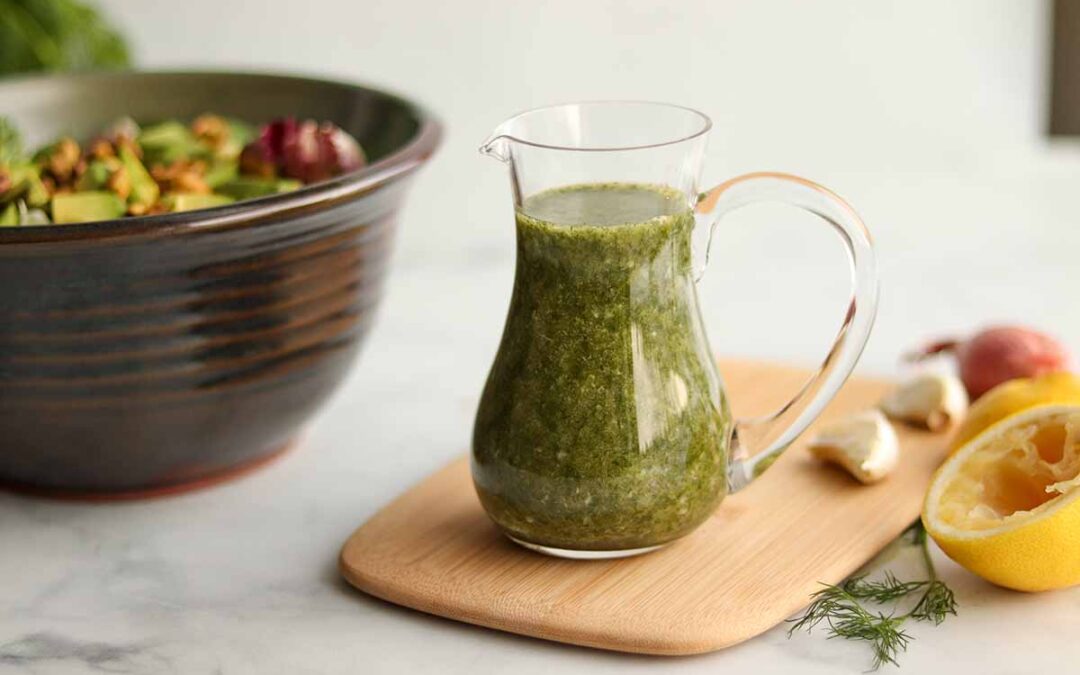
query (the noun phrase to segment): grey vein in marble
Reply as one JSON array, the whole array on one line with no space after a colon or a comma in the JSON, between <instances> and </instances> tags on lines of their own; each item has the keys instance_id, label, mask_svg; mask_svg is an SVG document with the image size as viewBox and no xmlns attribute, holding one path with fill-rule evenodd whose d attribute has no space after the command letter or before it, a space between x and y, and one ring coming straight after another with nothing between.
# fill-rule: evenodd
<instances>
[{"instance_id":1,"label":"grey vein in marble","mask_svg":"<svg viewBox=\"0 0 1080 675\"><path fill-rule=\"evenodd\" d=\"M81 642L52 632L36 632L0 645L0 665L27 666L44 661L64 661L93 671L116 673L162 672L169 665L162 659L147 651L151 647L146 644L116 644L92 641Z\"/></svg>"}]
</instances>

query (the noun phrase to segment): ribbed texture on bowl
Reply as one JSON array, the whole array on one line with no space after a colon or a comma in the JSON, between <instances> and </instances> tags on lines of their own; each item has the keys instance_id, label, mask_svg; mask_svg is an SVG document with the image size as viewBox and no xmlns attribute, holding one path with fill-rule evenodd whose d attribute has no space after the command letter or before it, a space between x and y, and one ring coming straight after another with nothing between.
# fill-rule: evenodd
<instances>
[{"instance_id":1,"label":"ribbed texture on bowl","mask_svg":"<svg viewBox=\"0 0 1080 675\"><path fill-rule=\"evenodd\" d=\"M0 477L16 484L89 491L142 489L204 477L282 446L339 381L371 323L390 249L392 216L399 190L392 186L379 193L328 208L315 207L239 230L197 232L131 243L68 246L44 253L0 246L0 440Z\"/></svg>"},{"instance_id":2,"label":"ribbed texture on bowl","mask_svg":"<svg viewBox=\"0 0 1080 675\"><path fill-rule=\"evenodd\" d=\"M389 240L388 220L384 218L357 225L341 222L259 244L260 252L218 261L229 247L220 234L201 237L204 241L159 243L126 250L123 259L112 250L73 254L46 261L20 260L0 271L0 285L34 291L17 280L48 275L53 285L69 269L83 275L90 266L112 267L95 280L65 279L58 288L40 289L34 298L12 294L0 299L6 321L0 333L0 376L13 405L35 410L105 407L135 397L142 406L227 388L262 377L268 368L288 371L292 362L352 343L372 310ZM144 260L166 255L157 265ZM20 309L36 299L34 310Z\"/></svg>"}]
</instances>

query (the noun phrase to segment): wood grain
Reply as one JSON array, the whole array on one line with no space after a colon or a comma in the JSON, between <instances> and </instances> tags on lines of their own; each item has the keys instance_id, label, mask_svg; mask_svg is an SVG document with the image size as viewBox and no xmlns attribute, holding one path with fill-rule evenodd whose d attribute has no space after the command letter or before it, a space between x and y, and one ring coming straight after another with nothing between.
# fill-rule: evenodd
<instances>
[{"instance_id":1,"label":"wood grain","mask_svg":"<svg viewBox=\"0 0 1080 675\"><path fill-rule=\"evenodd\" d=\"M611 650L666 655L691 654L721 649L762 633L802 608L821 582L840 582L901 533L917 516L931 473L944 456L945 435L899 428L903 457L898 470L880 485L861 486L840 471L817 464L798 443L756 483L724 501L716 513L693 534L656 553L614 561L564 561L529 552L503 538L478 506L465 457L436 473L385 507L355 532L341 550L340 569L347 580L362 591L391 602L460 621L546 639ZM738 415L763 414L786 400L807 377L806 371L761 363L727 362L720 365ZM883 381L851 379L824 415L825 420L872 406L889 386Z\"/></svg>"}]
</instances>

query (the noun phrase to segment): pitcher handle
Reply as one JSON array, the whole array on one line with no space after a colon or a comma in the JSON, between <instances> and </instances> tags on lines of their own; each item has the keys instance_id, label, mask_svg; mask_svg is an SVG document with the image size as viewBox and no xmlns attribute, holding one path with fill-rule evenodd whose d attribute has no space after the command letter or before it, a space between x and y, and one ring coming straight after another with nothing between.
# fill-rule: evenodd
<instances>
[{"instance_id":1,"label":"pitcher handle","mask_svg":"<svg viewBox=\"0 0 1080 675\"><path fill-rule=\"evenodd\" d=\"M717 222L729 213L746 205L765 202L780 202L795 206L818 216L840 236L848 254L852 283L848 309L839 331L819 369L790 401L773 414L763 417L736 421L728 479L730 492L740 490L765 471L771 464L820 414L848 378L864 348L875 318L878 295L878 287L871 236L856 212L840 197L822 186L797 176L779 173L763 172L743 175L724 182L703 195L696 206L697 218L710 217L706 262Z\"/></svg>"}]
</instances>

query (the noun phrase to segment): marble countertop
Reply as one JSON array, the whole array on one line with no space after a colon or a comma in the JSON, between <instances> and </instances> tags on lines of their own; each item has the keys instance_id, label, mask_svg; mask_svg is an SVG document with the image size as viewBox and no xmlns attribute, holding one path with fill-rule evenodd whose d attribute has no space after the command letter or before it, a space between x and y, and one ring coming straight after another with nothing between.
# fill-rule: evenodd
<instances>
[{"instance_id":1,"label":"marble countertop","mask_svg":"<svg viewBox=\"0 0 1080 675\"><path fill-rule=\"evenodd\" d=\"M513 234L504 167L477 157L476 146L503 117L519 109L564 100L626 98L676 101L708 111L716 121L704 185L745 170L774 169L809 175L848 197L875 235L883 287L879 320L860 366L861 373L892 375L900 353L927 338L1001 320L1029 323L1054 332L1080 352L1079 202L1080 147L1045 142L1044 3L920 0L853 11L851 2L683 3L615 2L316 2L265 1L263 11L221 11L221 0L188 0L182 13L162 3L100 2L130 32L142 67L193 66L301 70L391 86L425 101L447 121L447 142L418 178L401 226L386 297L364 351L345 383L308 427L295 451L252 476L201 492L144 502L86 505L0 494L0 674L121 673L441 673L445 675L589 673L863 673L871 663L868 648L815 635L787 637L782 627L720 653L684 658L637 657L564 646L437 619L370 599L346 586L335 569L338 550L351 531L397 494L466 450L476 402L499 336L513 273ZM842 316L847 277L840 248L826 230L789 211L765 207L726 220L700 294L713 348L720 353L809 365L819 362ZM901 670L996 675L1057 671L1080 660L1080 642L1069 633L1080 621L1080 589L1030 596L996 589L935 553L941 575L956 592L960 614L938 627L914 625ZM888 564L913 564L905 555Z\"/></svg>"}]
</instances>

